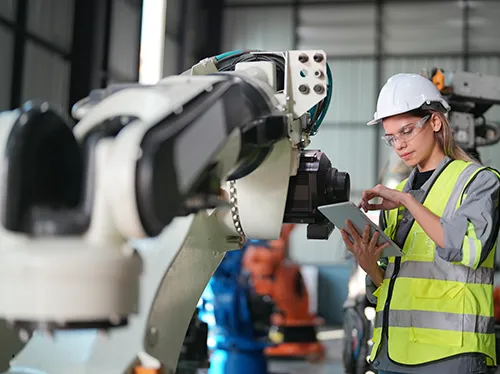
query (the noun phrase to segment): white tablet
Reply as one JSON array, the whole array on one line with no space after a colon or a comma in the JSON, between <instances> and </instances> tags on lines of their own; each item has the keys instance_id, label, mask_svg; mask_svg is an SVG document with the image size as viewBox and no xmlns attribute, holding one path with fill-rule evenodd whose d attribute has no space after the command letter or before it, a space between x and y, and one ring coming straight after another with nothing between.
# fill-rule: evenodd
<instances>
[{"instance_id":1,"label":"white tablet","mask_svg":"<svg viewBox=\"0 0 500 374\"><path fill-rule=\"evenodd\" d=\"M323 215L327 218L339 229L347 229L345 221L350 220L361 236L367 223L371 227L370 234L370 238L377 230L380 234L378 244L380 245L389 241L390 245L382 251L381 257L396 257L403 256L404 254L397 244L392 241L369 217L352 202L344 202L335 204L320 206L318 208Z\"/></svg>"}]
</instances>

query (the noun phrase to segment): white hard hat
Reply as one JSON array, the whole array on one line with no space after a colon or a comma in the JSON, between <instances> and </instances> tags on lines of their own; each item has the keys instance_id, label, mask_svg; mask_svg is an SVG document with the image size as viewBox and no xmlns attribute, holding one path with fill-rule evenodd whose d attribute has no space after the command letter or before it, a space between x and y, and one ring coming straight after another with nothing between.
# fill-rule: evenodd
<instances>
[{"instance_id":1,"label":"white hard hat","mask_svg":"<svg viewBox=\"0 0 500 374\"><path fill-rule=\"evenodd\" d=\"M445 113L450 110L450 106L444 99L435 85L427 78L418 74L399 73L390 77L380 91L377 103L377 110L374 114L374 119L366 124L369 125L375 125L385 118L417 109L435 109Z\"/></svg>"}]
</instances>

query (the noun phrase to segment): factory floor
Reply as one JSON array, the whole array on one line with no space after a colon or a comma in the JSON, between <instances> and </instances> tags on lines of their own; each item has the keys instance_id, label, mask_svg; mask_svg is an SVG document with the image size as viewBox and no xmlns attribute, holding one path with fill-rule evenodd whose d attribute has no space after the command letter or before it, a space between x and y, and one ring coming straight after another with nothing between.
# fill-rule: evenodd
<instances>
[{"instance_id":1,"label":"factory floor","mask_svg":"<svg viewBox=\"0 0 500 374\"><path fill-rule=\"evenodd\" d=\"M325 346L326 350L326 357L322 362L316 363L311 363L301 360L270 360L269 365L270 373L275 374L344 374L342 362L342 343L343 331L339 328L324 328L318 333L318 337Z\"/></svg>"}]
</instances>

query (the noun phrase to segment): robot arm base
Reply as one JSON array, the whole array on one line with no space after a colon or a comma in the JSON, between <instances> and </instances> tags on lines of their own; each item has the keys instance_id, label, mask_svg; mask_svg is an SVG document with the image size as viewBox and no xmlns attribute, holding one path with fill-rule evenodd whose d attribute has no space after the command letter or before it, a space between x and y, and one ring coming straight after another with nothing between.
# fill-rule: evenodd
<instances>
[{"instance_id":1,"label":"robot arm base","mask_svg":"<svg viewBox=\"0 0 500 374\"><path fill-rule=\"evenodd\" d=\"M129 372L131 366L139 364L142 351L158 360L166 373L174 373L184 337L190 322L192 313L208 281L222 260L226 250L238 248L232 243L227 241L225 236L220 233L215 213L200 212L196 215L175 219L159 237L135 244L142 258L144 270L140 285L138 314L130 316L127 328L116 328L101 332L94 330L82 331L77 334L63 331L56 331L53 339L47 334L34 334L24 348L12 361L8 374L12 374L28 370L39 371L48 374L65 374L69 373L82 374L123 374ZM97 283L95 287L100 287L103 283ZM120 292L128 292L127 287Z\"/></svg>"},{"instance_id":2,"label":"robot arm base","mask_svg":"<svg viewBox=\"0 0 500 374\"><path fill-rule=\"evenodd\" d=\"M12 326L19 329L22 339L27 339L35 329L51 332L55 330L72 329L87 329L91 328L104 329L126 325L128 315L137 312L139 280L142 268L141 258L132 249L121 251L121 247L111 249L107 246L93 246L79 238L73 239L55 239L13 242L1 251L0 272L0 308L3 317Z\"/></svg>"}]
</instances>

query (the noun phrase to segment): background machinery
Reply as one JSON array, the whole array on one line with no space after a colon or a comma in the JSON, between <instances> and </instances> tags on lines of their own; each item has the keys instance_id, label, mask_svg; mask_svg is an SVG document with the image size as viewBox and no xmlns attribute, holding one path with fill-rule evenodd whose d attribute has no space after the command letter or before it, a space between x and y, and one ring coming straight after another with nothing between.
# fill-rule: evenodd
<instances>
[{"instance_id":1,"label":"background machinery","mask_svg":"<svg viewBox=\"0 0 500 374\"><path fill-rule=\"evenodd\" d=\"M184 338L177 365L176 374L199 374L206 373L210 365L210 359L207 342L208 336L208 324L200 319L199 314L199 309L196 308L188 327L186 334Z\"/></svg>"},{"instance_id":2,"label":"background machinery","mask_svg":"<svg viewBox=\"0 0 500 374\"><path fill-rule=\"evenodd\" d=\"M174 373L192 316L203 290L227 251L241 248L246 238L267 240L279 238L283 222L308 224L308 238L327 239L333 228L316 206L349 200L349 176L336 170L323 152L307 149L310 137L317 132L332 98L332 77L323 50L273 52L237 51L204 60L182 75L168 77L154 85L118 85L95 91L75 105L72 115L77 125L43 101L28 101L21 108L0 114L0 146L4 155L1 167L0 239L0 317L7 321L0 334L7 337L14 328L25 346L18 352L18 340L6 344L5 357L16 356L9 362L2 362L10 374L39 371L46 374L87 373Z\"/></svg>"},{"instance_id":3,"label":"background machinery","mask_svg":"<svg viewBox=\"0 0 500 374\"><path fill-rule=\"evenodd\" d=\"M242 249L228 252L215 272L202 296L201 308L203 320L209 323L210 331L211 364L209 374L228 374L232 373L251 374L268 374L268 369L267 359L264 353L265 348L272 344L268 337L270 332L271 316L275 305L269 297L257 294L251 286L242 268L242 262L246 249L251 241L247 240Z\"/></svg>"},{"instance_id":4,"label":"background machinery","mask_svg":"<svg viewBox=\"0 0 500 374\"><path fill-rule=\"evenodd\" d=\"M325 355L325 349L323 345L317 338L317 328L323 320L310 313L309 294L302 276L299 266L288 259L289 238L294 226L293 224L284 224L280 239L261 242L252 242L246 250L243 261L244 267L249 276L251 284L257 294L269 297L276 305L276 309L271 318L271 337L276 344L265 348L266 356L271 357L304 358L314 362L323 359Z\"/></svg>"},{"instance_id":5,"label":"background machinery","mask_svg":"<svg viewBox=\"0 0 500 374\"><path fill-rule=\"evenodd\" d=\"M455 139L460 146L472 156L481 162L481 157L477 148L497 144L500 140L500 128L498 124L489 121L485 118L485 114L492 106L500 104L500 77L463 71L445 71L435 67L430 73L429 77L440 91L451 107L449 118Z\"/></svg>"}]
</instances>

